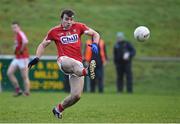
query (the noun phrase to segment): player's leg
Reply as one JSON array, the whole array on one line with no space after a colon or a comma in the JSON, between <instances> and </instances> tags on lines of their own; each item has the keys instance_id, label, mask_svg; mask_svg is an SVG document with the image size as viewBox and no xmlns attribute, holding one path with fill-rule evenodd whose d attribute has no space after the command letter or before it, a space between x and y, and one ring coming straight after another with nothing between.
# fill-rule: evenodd
<instances>
[{"instance_id":1,"label":"player's leg","mask_svg":"<svg viewBox=\"0 0 180 124\"><path fill-rule=\"evenodd\" d=\"M15 93L14 96L18 96L22 94L22 92L20 88L19 84L16 77L15 76L15 71L16 71L18 67L17 65L17 61L15 58L11 63L7 71L7 75L8 77L15 89Z\"/></svg>"},{"instance_id":2,"label":"player's leg","mask_svg":"<svg viewBox=\"0 0 180 124\"><path fill-rule=\"evenodd\" d=\"M81 93L83 89L84 83L83 71L84 69L83 64L80 62L70 58L64 58L66 59L62 60L61 66L63 70L73 73L74 74L70 74L69 79L70 87L71 91L70 89L71 94L67 97L65 99L62 103L62 105L64 109L76 103L80 98Z\"/></svg>"},{"instance_id":3,"label":"player's leg","mask_svg":"<svg viewBox=\"0 0 180 124\"><path fill-rule=\"evenodd\" d=\"M63 109L65 109L71 106L77 102L77 100L78 102L81 96L82 91L83 93L84 80L84 76L79 77L73 74L74 75L70 75L70 79L69 77L71 91L69 96L65 98L61 105L62 105Z\"/></svg>"},{"instance_id":4,"label":"player's leg","mask_svg":"<svg viewBox=\"0 0 180 124\"><path fill-rule=\"evenodd\" d=\"M90 68L84 68L82 63L79 63L81 62L74 60L76 61L72 62L73 69L73 73L77 75L78 76L86 76L87 75L92 79L96 78L95 77L95 72L96 64L95 60L91 60L89 67Z\"/></svg>"},{"instance_id":5,"label":"player's leg","mask_svg":"<svg viewBox=\"0 0 180 124\"><path fill-rule=\"evenodd\" d=\"M57 62L60 68L64 73L69 74L76 74L78 76L83 76L83 70L84 68L82 64L78 61L74 59L70 58L66 56L62 56L64 57L60 57Z\"/></svg>"},{"instance_id":6,"label":"player's leg","mask_svg":"<svg viewBox=\"0 0 180 124\"><path fill-rule=\"evenodd\" d=\"M23 80L24 86L24 95L27 96L30 94L30 83L28 73L28 68L27 68L29 60L27 59L20 59L18 65L18 66L20 70L21 75Z\"/></svg>"},{"instance_id":7,"label":"player's leg","mask_svg":"<svg viewBox=\"0 0 180 124\"><path fill-rule=\"evenodd\" d=\"M84 80L84 76L78 77L78 76L73 74L72 76L71 74L69 79L71 91L69 96L68 96L55 108L53 110L54 115L58 118L62 118L62 113L64 110L65 109L73 105L77 102L78 102L81 96L82 91L83 93Z\"/></svg>"},{"instance_id":8,"label":"player's leg","mask_svg":"<svg viewBox=\"0 0 180 124\"><path fill-rule=\"evenodd\" d=\"M76 75L80 77L83 76L84 76L88 73L86 68L84 68L82 63L78 61L71 58L65 58L64 62L63 60L62 63L62 68L65 70L72 70L69 72L71 72Z\"/></svg>"},{"instance_id":9,"label":"player's leg","mask_svg":"<svg viewBox=\"0 0 180 124\"><path fill-rule=\"evenodd\" d=\"M28 68L21 68L20 70L21 74L24 84L24 95L27 96L30 94L30 83L28 73Z\"/></svg>"},{"instance_id":10,"label":"player's leg","mask_svg":"<svg viewBox=\"0 0 180 124\"><path fill-rule=\"evenodd\" d=\"M64 57L60 57L57 62L62 71L63 71L68 74L76 74L78 76L84 76L88 75L88 69L83 67L82 63L72 58L66 57L68 56L62 56ZM96 62L95 64L93 60L90 64L90 68L89 66L90 72L89 70L90 74L90 78L92 79L96 77L95 76L94 70L96 66Z\"/></svg>"},{"instance_id":11,"label":"player's leg","mask_svg":"<svg viewBox=\"0 0 180 124\"><path fill-rule=\"evenodd\" d=\"M80 98L82 91L83 91L84 81L83 70L84 68L82 63L71 58L64 56L66 57L60 57L57 62L61 70L65 73L69 73L70 77L69 75L70 91L70 95L65 98L58 106L53 109L53 113L57 118L61 118L62 116L62 111L67 108L71 106L77 102Z\"/></svg>"},{"instance_id":12,"label":"player's leg","mask_svg":"<svg viewBox=\"0 0 180 124\"><path fill-rule=\"evenodd\" d=\"M28 68L23 68L21 69L20 70L21 74L24 84L24 95L27 95L27 97L30 93L30 83L28 75Z\"/></svg>"}]
</instances>

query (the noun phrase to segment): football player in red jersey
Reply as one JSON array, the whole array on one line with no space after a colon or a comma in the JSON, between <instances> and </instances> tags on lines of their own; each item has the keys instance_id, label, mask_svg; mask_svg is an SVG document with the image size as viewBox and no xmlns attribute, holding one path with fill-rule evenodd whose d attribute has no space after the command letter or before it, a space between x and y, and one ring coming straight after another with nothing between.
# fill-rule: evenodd
<instances>
[{"instance_id":1,"label":"football player in red jersey","mask_svg":"<svg viewBox=\"0 0 180 124\"><path fill-rule=\"evenodd\" d=\"M74 19L74 13L72 10L66 9L68 10L63 10L60 17L61 19L61 24L57 26L52 28L44 39L39 45L36 52L36 58L33 59L28 65L29 68L34 65L37 64L45 49L52 41L54 41L56 45L58 53L57 64L58 62L59 67L65 74L69 75L70 89L71 87L70 94L69 96L68 96L52 110L53 114L58 118L62 118L62 112L67 108L73 105L77 102L78 102L80 98L83 91L84 81L84 76L89 75L90 75L90 78L94 78L94 75L95 61L90 62L90 67L87 69L83 67L82 61L81 48L81 35L85 34L86 35L92 36L93 40L93 43L89 45L94 53L98 53L98 49L97 45L100 37L98 33L84 24L83 23L75 22ZM90 70L89 69L90 74L88 74L88 70L89 68Z\"/></svg>"},{"instance_id":2,"label":"football player in red jersey","mask_svg":"<svg viewBox=\"0 0 180 124\"><path fill-rule=\"evenodd\" d=\"M28 70L27 68L29 60L29 55L27 46L28 42L28 40L25 34L21 29L19 23L14 21L12 24L12 29L15 34L15 47L14 54L15 52L15 57L11 63L8 69L7 74L15 89L15 93L14 96L18 96L22 94L22 91L16 78L14 74L17 69L19 68L24 84L24 95L27 96L29 95L30 91L30 84L28 74Z\"/></svg>"}]
</instances>

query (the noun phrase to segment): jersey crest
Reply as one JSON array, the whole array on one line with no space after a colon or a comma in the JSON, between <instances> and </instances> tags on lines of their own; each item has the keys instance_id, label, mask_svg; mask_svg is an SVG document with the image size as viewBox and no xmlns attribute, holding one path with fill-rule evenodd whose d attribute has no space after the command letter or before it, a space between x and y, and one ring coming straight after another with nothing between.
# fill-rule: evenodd
<instances>
[{"instance_id":1,"label":"jersey crest","mask_svg":"<svg viewBox=\"0 0 180 124\"><path fill-rule=\"evenodd\" d=\"M74 43L78 41L78 34L71 34L73 35L61 36L60 39L61 43L64 44Z\"/></svg>"}]
</instances>

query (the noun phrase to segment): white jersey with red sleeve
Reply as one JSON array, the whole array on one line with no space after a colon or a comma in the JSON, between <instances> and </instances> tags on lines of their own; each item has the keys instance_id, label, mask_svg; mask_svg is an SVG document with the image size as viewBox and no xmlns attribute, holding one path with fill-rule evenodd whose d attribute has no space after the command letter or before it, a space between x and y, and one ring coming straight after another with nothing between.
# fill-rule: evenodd
<instances>
[{"instance_id":1,"label":"white jersey with red sleeve","mask_svg":"<svg viewBox=\"0 0 180 124\"><path fill-rule=\"evenodd\" d=\"M65 56L67 56L74 59L79 61L82 62L81 47L81 35L85 32L83 31L88 30L88 28L85 24L76 22L67 30L64 30L62 26L60 25L53 28L49 31L47 35L46 40L50 40L55 42L58 52L58 57Z\"/></svg>"},{"instance_id":2,"label":"white jersey with red sleeve","mask_svg":"<svg viewBox=\"0 0 180 124\"><path fill-rule=\"evenodd\" d=\"M20 51L23 43L28 43L28 40L24 32L20 31L16 34L15 39L15 45L16 43L15 48L15 52L16 58L21 59L30 57L29 56L28 49L26 45L21 53Z\"/></svg>"}]
</instances>

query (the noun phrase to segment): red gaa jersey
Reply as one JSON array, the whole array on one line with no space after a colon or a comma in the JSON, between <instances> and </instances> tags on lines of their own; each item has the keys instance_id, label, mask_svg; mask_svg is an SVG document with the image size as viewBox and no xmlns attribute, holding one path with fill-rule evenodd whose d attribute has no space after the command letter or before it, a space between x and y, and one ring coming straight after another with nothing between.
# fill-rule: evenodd
<instances>
[{"instance_id":1,"label":"red gaa jersey","mask_svg":"<svg viewBox=\"0 0 180 124\"><path fill-rule=\"evenodd\" d=\"M83 31L88 30L88 27L84 24L75 22L68 30L64 30L62 26L60 25L53 28L49 31L47 35L46 40L50 40L55 42L58 52L58 57L63 56L67 56L74 59L79 61L82 62L81 47L81 35L85 32Z\"/></svg>"},{"instance_id":2,"label":"red gaa jersey","mask_svg":"<svg viewBox=\"0 0 180 124\"><path fill-rule=\"evenodd\" d=\"M23 43L27 43L28 41L28 40L25 34L23 33L25 32L20 31L16 34L15 39L15 52L16 58L20 59L21 58L28 58L29 56L28 49L26 45L24 49L22 52L21 54L20 52L21 48Z\"/></svg>"}]
</instances>

